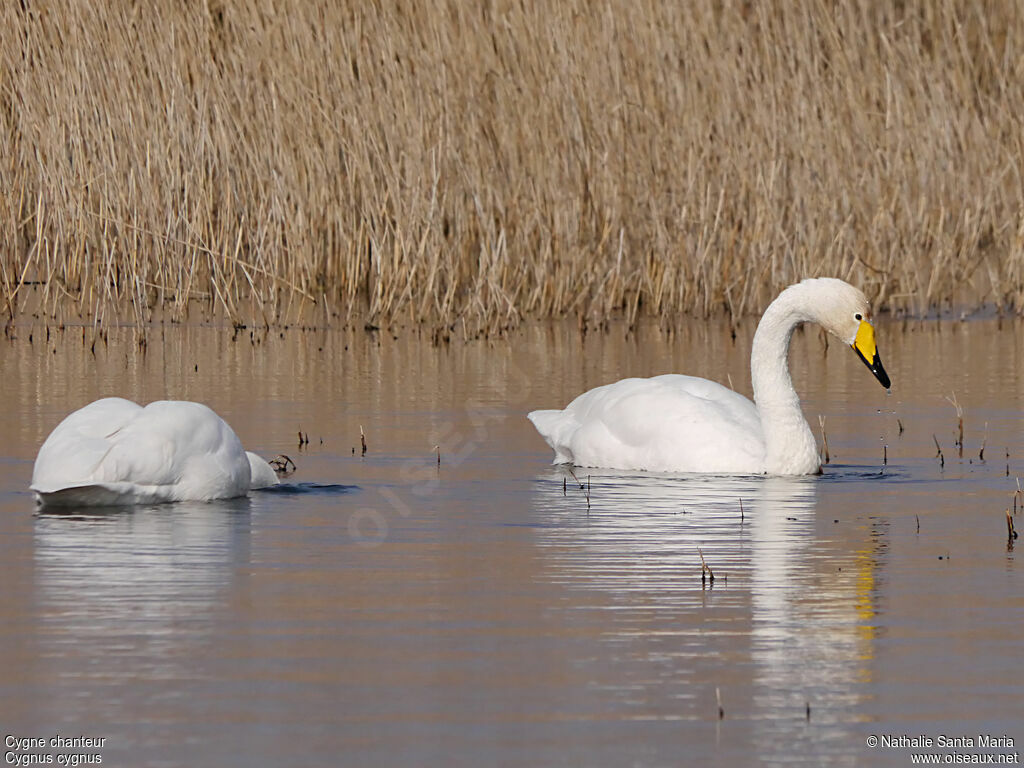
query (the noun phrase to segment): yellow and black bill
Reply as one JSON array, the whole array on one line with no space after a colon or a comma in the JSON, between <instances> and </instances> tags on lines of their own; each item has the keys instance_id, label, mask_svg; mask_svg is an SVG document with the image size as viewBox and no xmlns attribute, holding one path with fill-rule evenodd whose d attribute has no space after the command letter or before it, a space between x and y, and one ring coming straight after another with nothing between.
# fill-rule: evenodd
<instances>
[{"instance_id":1,"label":"yellow and black bill","mask_svg":"<svg viewBox=\"0 0 1024 768\"><path fill-rule=\"evenodd\" d=\"M890 388L890 380L882 364L875 342L873 326L864 319L860 324L854 341L851 346L860 358L867 366L879 382L886 388Z\"/></svg>"}]
</instances>

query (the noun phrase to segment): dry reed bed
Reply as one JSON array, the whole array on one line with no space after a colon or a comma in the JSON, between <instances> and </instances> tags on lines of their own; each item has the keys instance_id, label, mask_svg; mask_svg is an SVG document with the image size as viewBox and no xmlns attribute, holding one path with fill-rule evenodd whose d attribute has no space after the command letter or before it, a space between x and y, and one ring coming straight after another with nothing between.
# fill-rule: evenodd
<instances>
[{"instance_id":1,"label":"dry reed bed","mask_svg":"<svg viewBox=\"0 0 1024 768\"><path fill-rule=\"evenodd\" d=\"M492 331L532 316L697 313L758 311L785 284L807 275L836 274L863 285L881 307L922 313L938 302L994 302L1005 308L1024 309L1024 181L1021 177L1024 103L1024 12L1016 2L934 0L772 3L638 0L441 3L308 1L54 3L20 0L0 9L0 277L5 313L98 323L187 318L190 306L237 322L280 323L307 311L354 320L465 322Z\"/></svg>"}]
</instances>

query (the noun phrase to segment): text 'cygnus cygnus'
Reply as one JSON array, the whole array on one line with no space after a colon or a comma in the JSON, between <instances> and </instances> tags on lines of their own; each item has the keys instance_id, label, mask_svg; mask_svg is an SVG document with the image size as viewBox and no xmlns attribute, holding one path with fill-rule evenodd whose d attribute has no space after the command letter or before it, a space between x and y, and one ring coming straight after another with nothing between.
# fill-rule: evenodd
<instances>
[{"instance_id":1,"label":"text 'cygnus cygnus'","mask_svg":"<svg viewBox=\"0 0 1024 768\"><path fill-rule=\"evenodd\" d=\"M577 397L564 410L538 410L527 415L556 454L554 462L615 469L711 473L801 475L821 471L817 445L803 414L789 374L788 351L793 330L803 322L815 322L851 346L885 388L891 386L876 347L868 300L860 290L836 278L808 279L787 288L767 307L755 333L750 356L754 401L710 380L672 373L647 379L629 378L593 389Z\"/></svg>"},{"instance_id":2,"label":"text 'cygnus cygnus'","mask_svg":"<svg viewBox=\"0 0 1024 768\"><path fill-rule=\"evenodd\" d=\"M122 398L103 398L70 414L53 430L40 449L34 467L31 486L41 504L57 506L139 504L179 501L225 499L245 495L249 490L276 484L279 480L271 467L261 457L245 451L231 427L207 406L195 402L157 401L143 407Z\"/></svg>"}]
</instances>

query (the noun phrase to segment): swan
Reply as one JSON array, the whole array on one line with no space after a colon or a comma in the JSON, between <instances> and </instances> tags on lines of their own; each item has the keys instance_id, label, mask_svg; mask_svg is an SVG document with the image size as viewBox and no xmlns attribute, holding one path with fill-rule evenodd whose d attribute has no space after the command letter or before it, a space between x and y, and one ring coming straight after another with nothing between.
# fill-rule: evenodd
<instances>
[{"instance_id":1,"label":"swan","mask_svg":"<svg viewBox=\"0 0 1024 768\"><path fill-rule=\"evenodd\" d=\"M48 506L146 504L189 500L202 501L244 496L249 490L277 484L276 472L258 455L245 451L232 428L211 409L200 403L181 401L156 401L144 407L123 398L100 398L67 416L44 441L35 461L30 489L34 492L39 505Z\"/></svg>"},{"instance_id":2,"label":"swan","mask_svg":"<svg viewBox=\"0 0 1024 768\"><path fill-rule=\"evenodd\" d=\"M891 386L877 350L868 301L859 289L835 278L806 279L783 290L765 311L755 332L750 356L754 401L713 381L674 373L650 378L629 378L596 388L576 397L564 410L536 410L527 416L555 452L554 462L615 469L728 474L802 475L820 473L819 451L791 381L787 360L791 337L797 324L815 322L850 346L887 390Z\"/></svg>"}]
</instances>

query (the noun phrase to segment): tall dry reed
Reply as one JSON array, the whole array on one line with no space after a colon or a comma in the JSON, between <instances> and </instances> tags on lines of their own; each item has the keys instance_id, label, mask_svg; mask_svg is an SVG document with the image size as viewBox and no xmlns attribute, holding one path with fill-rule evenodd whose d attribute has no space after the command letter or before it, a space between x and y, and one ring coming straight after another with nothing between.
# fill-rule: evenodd
<instances>
[{"instance_id":1,"label":"tall dry reed","mask_svg":"<svg viewBox=\"0 0 1024 768\"><path fill-rule=\"evenodd\" d=\"M836 275L858 283L884 308L924 311L938 302L991 302L1020 311L1024 304L1024 181L1021 177L1024 103L1024 10L1013 0L934 0L768 3L547 0L419 3L301 0L50 2L11 0L0 11L0 286L5 313L98 323L216 315L238 322L277 323L300 317L505 327L528 317L731 312L738 316L759 310L781 287L802 276Z\"/></svg>"}]
</instances>

